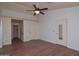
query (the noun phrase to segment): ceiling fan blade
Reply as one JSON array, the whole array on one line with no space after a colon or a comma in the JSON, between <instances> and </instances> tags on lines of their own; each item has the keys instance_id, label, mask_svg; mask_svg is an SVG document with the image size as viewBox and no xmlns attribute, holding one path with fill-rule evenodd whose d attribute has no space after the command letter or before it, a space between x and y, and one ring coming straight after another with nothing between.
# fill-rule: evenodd
<instances>
[{"instance_id":1,"label":"ceiling fan blade","mask_svg":"<svg viewBox=\"0 0 79 59\"><path fill-rule=\"evenodd\" d=\"M34 8L37 9L36 5L33 5Z\"/></svg>"},{"instance_id":2,"label":"ceiling fan blade","mask_svg":"<svg viewBox=\"0 0 79 59\"><path fill-rule=\"evenodd\" d=\"M48 10L48 8L42 8L44 9L39 9L42 10Z\"/></svg>"},{"instance_id":3,"label":"ceiling fan blade","mask_svg":"<svg viewBox=\"0 0 79 59\"><path fill-rule=\"evenodd\" d=\"M35 16L37 14L35 13L32 15Z\"/></svg>"},{"instance_id":4,"label":"ceiling fan blade","mask_svg":"<svg viewBox=\"0 0 79 59\"><path fill-rule=\"evenodd\" d=\"M43 16L45 13L44 13L40 11L40 12Z\"/></svg>"}]
</instances>

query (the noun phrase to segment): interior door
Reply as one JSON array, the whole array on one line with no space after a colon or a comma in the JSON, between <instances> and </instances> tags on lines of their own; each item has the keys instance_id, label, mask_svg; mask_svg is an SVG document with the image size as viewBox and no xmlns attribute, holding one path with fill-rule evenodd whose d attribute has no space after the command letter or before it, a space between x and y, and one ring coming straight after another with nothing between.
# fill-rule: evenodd
<instances>
[{"instance_id":1,"label":"interior door","mask_svg":"<svg viewBox=\"0 0 79 59\"><path fill-rule=\"evenodd\" d=\"M56 28L57 32L56 31L57 38L57 43L61 45L67 46L67 20L65 19L61 19L57 20L57 30Z\"/></svg>"},{"instance_id":2,"label":"interior door","mask_svg":"<svg viewBox=\"0 0 79 59\"><path fill-rule=\"evenodd\" d=\"M0 19L0 48L2 48L2 21Z\"/></svg>"}]
</instances>

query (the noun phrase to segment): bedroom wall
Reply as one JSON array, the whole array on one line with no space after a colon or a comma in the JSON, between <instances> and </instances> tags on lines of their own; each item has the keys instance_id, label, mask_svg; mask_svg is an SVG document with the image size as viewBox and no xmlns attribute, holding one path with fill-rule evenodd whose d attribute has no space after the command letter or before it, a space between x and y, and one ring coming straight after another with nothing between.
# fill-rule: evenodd
<instances>
[{"instance_id":1,"label":"bedroom wall","mask_svg":"<svg viewBox=\"0 0 79 59\"><path fill-rule=\"evenodd\" d=\"M3 40L2 34L3 36L2 31L2 19L0 17L0 48L2 48L2 38Z\"/></svg>"},{"instance_id":2,"label":"bedroom wall","mask_svg":"<svg viewBox=\"0 0 79 59\"><path fill-rule=\"evenodd\" d=\"M68 17L68 47L70 47L71 48L79 51L79 25L78 27L79 23L79 12L75 12L77 13L75 14L70 17ZM79 10L78 8L77 10ZM78 14L78 15L77 16L77 14Z\"/></svg>"},{"instance_id":3,"label":"bedroom wall","mask_svg":"<svg viewBox=\"0 0 79 59\"><path fill-rule=\"evenodd\" d=\"M2 41L3 45L6 45L11 44L11 18L3 17L1 17L2 21L2 25L3 33L3 41L2 39L3 43Z\"/></svg>"},{"instance_id":4,"label":"bedroom wall","mask_svg":"<svg viewBox=\"0 0 79 59\"><path fill-rule=\"evenodd\" d=\"M40 30L40 36L42 40L44 40L54 43L58 44L57 43L57 37L56 32L57 34L56 29L56 24L57 22L56 21L60 19L66 19L67 21L67 47L74 49L79 51L79 45L78 47L79 43L79 26L78 28L79 22L79 6L75 7L67 8L59 9L55 10L47 11L45 15L42 16L41 14L39 18Z\"/></svg>"},{"instance_id":5,"label":"bedroom wall","mask_svg":"<svg viewBox=\"0 0 79 59\"><path fill-rule=\"evenodd\" d=\"M26 21L26 19L29 20L37 20L37 18L32 15L29 14L25 12L26 13L17 11L6 9L1 9L1 14L2 12L1 16L5 16L13 18L25 19Z\"/></svg>"},{"instance_id":6,"label":"bedroom wall","mask_svg":"<svg viewBox=\"0 0 79 59\"><path fill-rule=\"evenodd\" d=\"M0 17L1 15L1 9L0 11Z\"/></svg>"},{"instance_id":7,"label":"bedroom wall","mask_svg":"<svg viewBox=\"0 0 79 59\"><path fill-rule=\"evenodd\" d=\"M6 10L1 9L1 15L0 16L2 20L3 24L3 45L11 44L12 43L11 40L12 39L11 36L11 19L24 20L24 26L23 24L24 30L24 42L27 41L34 39L39 39L39 33L38 35L39 32L38 27L38 23L37 18L34 17L34 16L22 13L16 11L10 10L4 9ZM29 29L29 30L28 31L28 29Z\"/></svg>"},{"instance_id":8,"label":"bedroom wall","mask_svg":"<svg viewBox=\"0 0 79 59\"><path fill-rule=\"evenodd\" d=\"M24 25L23 23L24 27L24 42L27 41L34 39L40 39L39 34L39 29L38 22L36 21L24 21Z\"/></svg>"}]
</instances>

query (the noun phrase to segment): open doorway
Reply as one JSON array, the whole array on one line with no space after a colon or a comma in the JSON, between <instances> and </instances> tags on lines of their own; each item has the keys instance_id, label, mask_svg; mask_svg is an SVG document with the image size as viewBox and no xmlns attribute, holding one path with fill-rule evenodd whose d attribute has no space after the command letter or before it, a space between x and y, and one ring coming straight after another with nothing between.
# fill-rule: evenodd
<instances>
[{"instance_id":1,"label":"open doorway","mask_svg":"<svg viewBox=\"0 0 79 59\"><path fill-rule=\"evenodd\" d=\"M11 21L12 33L12 44L21 43L23 40L23 20L19 20L13 19Z\"/></svg>"}]
</instances>

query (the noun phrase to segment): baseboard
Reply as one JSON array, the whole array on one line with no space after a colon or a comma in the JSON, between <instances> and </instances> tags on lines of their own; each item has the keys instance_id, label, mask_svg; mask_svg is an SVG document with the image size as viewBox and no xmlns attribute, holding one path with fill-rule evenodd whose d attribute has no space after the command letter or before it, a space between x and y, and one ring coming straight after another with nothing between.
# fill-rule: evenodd
<instances>
[{"instance_id":1,"label":"baseboard","mask_svg":"<svg viewBox=\"0 0 79 59\"><path fill-rule=\"evenodd\" d=\"M4 43L3 46L7 45L11 45L13 43Z\"/></svg>"},{"instance_id":2,"label":"baseboard","mask_svg":"<svg viewBox=\"0 0 79 59\"><path fill-rule=\"evenodd\" d=\"M31 39L29 40L24 41L22 42L26 42L34 40L41 40L39 39Z\"/></svg>"}]
</instances>

